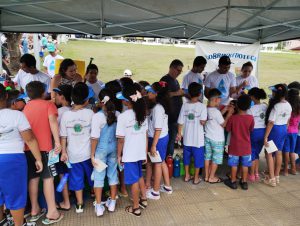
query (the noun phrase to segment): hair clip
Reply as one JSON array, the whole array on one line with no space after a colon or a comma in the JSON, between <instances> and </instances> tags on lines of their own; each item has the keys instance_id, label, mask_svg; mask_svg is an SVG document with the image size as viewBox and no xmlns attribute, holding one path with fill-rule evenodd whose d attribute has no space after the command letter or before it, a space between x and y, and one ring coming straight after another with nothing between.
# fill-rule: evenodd
<instances>
[{"instance_id":1,"label":"hair clip","mask_svg":"<svg viewBox=\"0 0 300 226\"><path fill-rule=\"evenodd\" d=\"M142 98L142 96L140 92L138 91L136 91L136 94L130 96L131 100L134 102L138 101L137 100Z\"/></svg>"},{"instance_id":2,"label":"hair clip","mask_svg":"<svg viewBox=\"0 0 300 226\"><path fill-rule=\"evenodd\" d=\"M102 100L101 103L103 103L105 105L110 99L110 97L109 96L105 96Z\"/></svg>"},{"instance_id":3,"label":"hair clip","mask_svg":"<svg viewBox=\"0 0 300 226\"><path fill-rule=\"evenodd\" d=\"M167 83L163 81L159 81L159 85L164 88L164 86L165 88Z\"/></svg>"}]
</instances>

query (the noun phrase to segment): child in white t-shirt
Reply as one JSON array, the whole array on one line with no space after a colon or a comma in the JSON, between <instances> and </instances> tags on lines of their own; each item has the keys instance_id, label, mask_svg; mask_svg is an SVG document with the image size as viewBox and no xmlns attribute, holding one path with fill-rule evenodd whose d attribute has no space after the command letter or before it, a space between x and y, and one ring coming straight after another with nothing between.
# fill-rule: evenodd
<instances>
[{"instance_id":1,"label":"child in white t-shirt","mask_svg":"<svg viewBox=\"0 0 300 226\"><path fill-rule=\"evenodd\" d=\"M168 168L165 161L167 153L167 148L169 139L168 130L168 115L170 111L170 101L169 96L168 87L166 82L160 81L161 82L156 82L151 86L146 86L145 88L148 93L148 96L151 108L149 119L149 131L148 135L149 137L148 144L150 155L155 156L158 152L161 158L162 162L156 163L152 163L148 160L147 167L147 171L150 171L150 173L147 172L146 185L151 184L152 166L153 168L154 176L153 188L148 190L147 194L147 198L156 200L160 199L160 191L165 192L168 194L172 194L172 189L169 176ZM164 180L164 185L160 186L162 175Z\"/></svg>"},{"instance_id":2,"label":"child in white t-shirt","mask_svg":"<svg viewBox=\"0 0 300 226\"><path fill-rule=\"evenodd\" d=\"M207 121L205 125L205 181L212 184L224 182L221 178L215 176L218 166L222 164L223 160L223 155L224 151L225 141L224 127L226 127L227 122L234 110L234 108L229 106L229 107L223 109L222 112L218 109L220 105L221 101L221 97L222 93L218 89L214 88L214 89L209 90L208 94ZM227 112L225 119L224 119L222 114L226 113Z\"/></svg>"},{"instance_id":3,"label":"child in white t-shirt","mask_svg":"<svg viewBox=\"0 0 300 226\"><path fill-rule=\"evenodd\" d=\"M86 79L86 84L92 88L94 92L94 98L96 102L97 100L98 102L99 98L98 96L101 90L104 86L104 83L101 81L97 79L98 73L99 72L98 69L97 65L93 64L89 64L87 68L85 77Z\"/></svg>"},{"instance_id":4,"label":"child in white t-shirt","mask_svg":"<svg viewBox=\"0 0 300 226\"><path fill-rule=\"evenodd\" d=\"M60 125L60 133L62 144L62 153L61 160L65 162L69 161L73 167L69 171L69 189L75 191L76 199L76 213L83 213L83 191L85 184L85 176L88 181L90 186L94 186L91 180L91 176L93 169L91 161L91 140L90 142L91 134L91 123L93 115L93 111L85 108L87 106L89 98L94 94L90 93L87 85L79 81L73 88L71 97L74 104L71 110L63 113Z\"/></svg>"},{"instance_id":5,"label":"child in white t-shirt","mask_svg":"<svg viewBox=\"0 0 300 226\"><path fill-rule=\"evenodd\" d=\"M264 144L265 124L265 119L266 111L268 106L264 103L261 103L260 100L265 99L267 98L265 91L256 87L249 90L248 94L251 98L254 105L246 112L254 117L254 129L251 133L251 145L252 153L251 155L252 165L250 169L250 173L248 176L248 180L251 182L257 181L258 182L260 181L259 170L259 155L261 151Z\"/></svg>"},{"instance_id":6,"label":"child in white t-shirt","mask_svg":"<svg viewBox=\"0 0 300 226\"><path fill-rule=\"evenodd\" d=\"M282 84L277 84L268 88L272 90L272 97L270 100L269 105L266 112L266 129L264 139L264 145L268 147L268 141L273 141L277 147L277 151L275 153L275 160L273 157L273 153L266 153L267 161L268 161L269 175L265 178L264 182L268 185L274 187L280 183L279 174L281 169L282 159L282 151L287 133L288 129L287 125L290 119L292 111L291 105L287 102L285 98L287 95L287 89L286 85Z\"/></svg>"},{"instance_id":7,"label":"child in white t-shirt","mask_svg":"<svg viewBox=\"0 0 300 226\"><path fill-rule=\"evenodd\" d=\"M189 102L184 103L181 109L178 120L178 132L177 139L181 141L183 127L184 127L183 140L184 147L183 150L183 159L185 167L185 176L184 181L188 182L193 179L193 184L198 184L201 182L201 178L199 176L200 168L204 168L204 131L203 126L207 119L207 109L205 105L199 102L199 98L201 94L202 90L202 86L198 83L193 82L189 85L188 90L190 97L191 98ZM190 162L192 155L194 159L195 171L195 175L194 179L190 176L189 171L189 166Z\"/></svg>"},{"instance_id":8,"label":"child in white t-shirt","mask_svg":"<svg viewBox=\"0 0 300 226\"><path fill-rule=\"evenodd\" d=\"M121 100L127 108L124 112L120 114L118 118L116 135L118 139L118 164L124 163L124 174L125 184L130 185L132 194L133 204L132 206L127 206L124 210L128 213L138 217L141 216L141 212L140 208L146 208L147 206L146 190L142 172L142 162L146 161L146 157L148 146L148 125L146 113L146 105L141 93L132 85L130 85L125 87L123 91L117 94L116 97ZM141 199L139 199L140 195L141 191Z\"/></svg>"}]
</instances>

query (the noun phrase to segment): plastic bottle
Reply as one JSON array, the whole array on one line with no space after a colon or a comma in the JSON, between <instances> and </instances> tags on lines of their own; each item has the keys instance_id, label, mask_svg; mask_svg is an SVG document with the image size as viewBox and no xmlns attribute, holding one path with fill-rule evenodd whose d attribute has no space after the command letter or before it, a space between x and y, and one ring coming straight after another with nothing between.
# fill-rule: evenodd
<instances>
[{"instance_id":1,"label":"plastic bottle","mask_svg":"<svg viewBox=\"0 0 300 226\"><path fill-rule=\"evenodd\" d=\"M56 189L57 192L62 192L64 187L67 182L69 175L69 173L65 173L67 174L64 174L63 178L61 179L59 184L58 185Z\"/></svg>"},{"instance_id":2,"label":"plastic bottle","mask_svg":"<svg viewBox=\"0 0 300 226\"><path fill-rule=\"evenodd\" d=\"M173 175L175 178L180 177L180 158L177 154L174 159L174 164Z\"/></svg>"},{"instance_id":3,"label":"plastic bottle","mask_svg":"<svg viewBox=\"0 0 300 226\"><path fill-rule=\"evenodd\" d=\"M184 176L185 174L185 170L183 160L183 158L181 158L180 161L180 176Z\"/></svg>"},{"instance_id":4,"label":"plastic bottle","mask_svg":"<svg viewBox=\"0 0 300 226\"><path fill-rule=\"evenodd\" d=\"M191 158L190 166L189 167L190 175L193 176L195 175L194 161L194 158Z\"/></svg>"},{"instance_id":5,"label":"plastic bottle","mask_svg":"<svg viewBox=\"0 0 300 226\"><path fill-rule=\"evenodd\" d=\"M168 155L166 159L166 163L168 168L169 173L169 177L171 178L173 174L173 157L170 155Z\"/></svg>"}]
</instances>

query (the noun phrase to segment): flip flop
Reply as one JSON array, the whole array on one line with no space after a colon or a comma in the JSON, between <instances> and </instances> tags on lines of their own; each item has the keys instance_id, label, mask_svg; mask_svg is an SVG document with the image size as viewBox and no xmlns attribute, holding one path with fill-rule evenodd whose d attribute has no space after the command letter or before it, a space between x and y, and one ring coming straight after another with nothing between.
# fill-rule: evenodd
<instances>
[{"instance_id":1,"label":"flip flop","mask_svg":"<svg viewBox=\"0 0 300 226\"><path fill-rule=\"evenodd\" d=\"M197 185L203 180L199 178L199 180L197 182L193 181L194 186L195 185Z\"/></svg>"},{"instance_id":2,"label":"flip flop","mask_svg":"<svg viewBox=\"0 0 300 226\"><path fill-rule=\"evenodd\" d=\"M194 179L194 177L190 177L188 180L185 178L184 177L184 182L188 183L189 182Z\"/></svg>"},{"instance_id":3,"label":"flip flop","mask_svg":"<svg viewBox=\"0 0 300 226\"><path fill-rule=\"evenodd\" d=\"M71 206L70 208L65 208L61 207L59 203L57 203L57 210L66 211L67 211L71 210Z\"/></svg>"},{"instance_id":4,"label":"flip flop","mask_svg":"<svg viewBox=\"0 0 300 226\"><path fill-rule=\"evenodd\" d=\"M223 179L219 178L218 177L217 181L211 182L208 183L212 184L223 183L225 181Z\"/></svg>"},{"instance_id":5,"label":"flip flop","mask_svg":"<svg viewBox=\"0 0 300 226\"><path fill-rule=\"evenodd\" d=\"M56 223L62 220L64 216L62 215L64 214L60 214L58 218L56 219L54 219L46 217L42 222L44 225L48 225Z\"/></svg>"},{"instance_id":6,"label":"flip flop","mask_svg":"<svg viewBox=\"0 0 300 226\"><path fill-rule=\"evenodd\" d=\"M29 219L27 220L30 222L35 222L39 220L45 213L46 215L46 209L42 209L41 212L35 215L31 215Z\"/></svg>"}]
</instances>

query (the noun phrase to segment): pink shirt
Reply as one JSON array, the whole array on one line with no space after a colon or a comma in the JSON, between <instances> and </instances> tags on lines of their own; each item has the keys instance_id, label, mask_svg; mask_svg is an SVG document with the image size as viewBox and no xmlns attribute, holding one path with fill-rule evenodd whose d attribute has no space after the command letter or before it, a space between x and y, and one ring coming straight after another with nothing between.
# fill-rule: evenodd
<instances>
[{"instance_id":1,"label":"pink shirt","mask_svg":"<svg viewBox=\"0 0 300 226\"><path fill-rule=\"evenodd\" d=\"M295 115L293 112L292 114L289 122L288 129L288 133L298 133L298 129L300 121L300 115Z\"/></svg>"}]
</instances>

